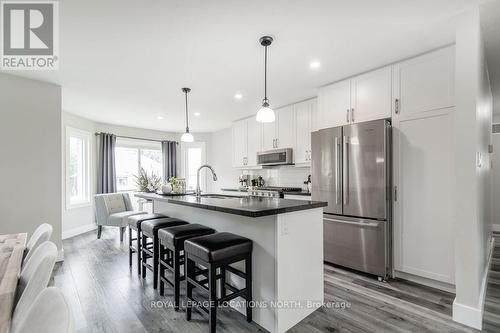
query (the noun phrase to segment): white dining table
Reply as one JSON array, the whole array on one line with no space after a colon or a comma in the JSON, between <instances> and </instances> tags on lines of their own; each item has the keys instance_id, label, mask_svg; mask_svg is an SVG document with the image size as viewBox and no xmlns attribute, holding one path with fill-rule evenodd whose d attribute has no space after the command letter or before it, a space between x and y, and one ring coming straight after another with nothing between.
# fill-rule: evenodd
<instances>
[{"instance_id":1,"label":"white dining table","mask_svg":"<svg viewBox=\"0 0 500 333\"><path fill-rule=\"evenodd\" d=\"M0 333L4 333L9 331L13 308L17 284L22 265L23 256L26 245L27 233L19 233L17 234L6 234L0 235Z\"/></svg>"}]
</instances>

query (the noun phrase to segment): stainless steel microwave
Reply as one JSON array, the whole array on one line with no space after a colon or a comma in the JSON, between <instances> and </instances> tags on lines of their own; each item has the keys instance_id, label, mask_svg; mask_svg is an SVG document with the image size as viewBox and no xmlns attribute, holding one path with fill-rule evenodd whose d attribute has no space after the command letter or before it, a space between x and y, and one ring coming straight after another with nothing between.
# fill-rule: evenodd
<instances>
[{"instance_id":1,"label":"stainless steel microwave","mask_svg":"<svg viewBox=\"0 0 500 333\"><path fill-rule=\"evenodd\" d=\"M269 166L276 165L282 165L293 164L292 148L285 148L281 149L278 149L267 151L257 153L257 164L265 166L265 165Z\"/></svg>"}]
</instances>

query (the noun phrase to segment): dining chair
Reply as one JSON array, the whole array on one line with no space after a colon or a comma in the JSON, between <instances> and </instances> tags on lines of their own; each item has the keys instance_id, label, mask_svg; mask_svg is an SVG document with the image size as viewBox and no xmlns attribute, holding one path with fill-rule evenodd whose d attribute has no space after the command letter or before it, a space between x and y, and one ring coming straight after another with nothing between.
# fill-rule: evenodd
<instances>
[{"instance_id":1,"label":"dining chair","mask_svg":"<svg viewBox=\"0 0 500 333\"><path fill-rule=\"evenodd\" d=\"M10 333L38 333L42 332L59 333L70 333L74 331L73 318L70 308L67 301L61 291L55 287L49 287L41 291L27 311L25 315L12 320Z\"/></svg>"},{"instance_id":2,"label":"dining chair","mask_svg":"<svg viewBox=\"0 0 500 333\"><path fill-rule=\"evenodd\" d=\"M32 254L35 249L41 244L49 240L52 234L53 229L51 225L47 223L42 223L44 224L39 225L30 238L26 246L25 257L23 263L24 264L28 261Z\"/></svg>"},{"instance_id":3,"label":"dining chair","mask_svg":"<svg viewBox=\"0 0 500 333\"><path fill-rule=\"evenodd\" d=\"M18 282L15 299L13 317L13 321L25 315L36 298L47 286L53 270L57 256L57 248L55 244L47 240L35 249L32 256L22 269Z\"/></svg>"}]
</instances>

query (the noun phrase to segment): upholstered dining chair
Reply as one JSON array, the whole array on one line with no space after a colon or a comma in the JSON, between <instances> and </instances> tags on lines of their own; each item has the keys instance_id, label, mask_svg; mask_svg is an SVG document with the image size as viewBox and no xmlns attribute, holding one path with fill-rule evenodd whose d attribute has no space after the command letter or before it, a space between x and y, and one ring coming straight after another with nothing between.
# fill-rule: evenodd
<instances>
[{"instance_id":1,"label":"upholstered dining chair","mask_svg":"<svg viewBox=\"0 0 500 333\"><path fill-rule=\"evenodd\" d=\"M11 324L11 333L38 333L42 332L59 333L70 333L74 331L73 322L73 317L69 306L61 291L55 287L50 287L42 290L24 316L15 318Z\"/></svg>"},{"instance_id":2,"label":"upholstered dining chair","mask_svg":"<svg viewBox=\"0 0 500 333\"><path fill-rule=\"evenodd\" d=\"M15 304L12 321L14 321L25 316L29 309L40 292L46 288L51 277L57 256L57 248L55 244L47 240L35 249L32 256L26 263L22 269L18 282L15 299Z\"/></svg>"},{"instance_id":3,"label":"upholstered dining chair","mask_svg":"<svg viewBox=\"0 0 500 333\"><path fill-rule=\"evenodd\" d=\"M125 229L128 224L128 217L141 214L145 214L148 212L136 211L133 210L132 204L128 193L110 193L108 194L99 194L95 195L95 202L96 220L98 228L97 238L99 239L101 236L103 226L112 226L120 228L120 240L122 243Z\"/></svg>"},{"instance_id":4,"label":"upholstered dining chair","mask_svg":"<svg viewBox=\"0 0 500 333\"><path fill-rule=\"evenodd\" d=\"M29 259L36 248L41 244L49 240L52 234L53 230L52 226L47 223L43 223L37 227L37 228L33 233L30 238L26 246L26 254L23 263L25 264Z\"/></svg>"}]
</instances>

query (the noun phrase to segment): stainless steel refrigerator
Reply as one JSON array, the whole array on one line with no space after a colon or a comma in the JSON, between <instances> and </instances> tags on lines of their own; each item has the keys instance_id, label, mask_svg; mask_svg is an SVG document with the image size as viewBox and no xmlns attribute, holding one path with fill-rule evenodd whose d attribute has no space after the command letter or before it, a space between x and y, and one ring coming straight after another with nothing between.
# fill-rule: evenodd
<instances>
[{"instance_id":1,"label":"stainless steel refrigerator","mask_svg":"<svg viewBox=\"0 0 500 333\"><path fill-rule=\"evenodd\" d=\"M362 123L320 130L312 133L312 200L328 201L328 206L324 208L324 260L336 264L376 275L383 278L391 275L391 187L391 129L389 120L377 120Z\"/></svg>"}]
</instances>

